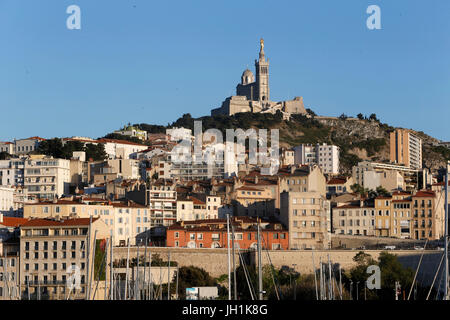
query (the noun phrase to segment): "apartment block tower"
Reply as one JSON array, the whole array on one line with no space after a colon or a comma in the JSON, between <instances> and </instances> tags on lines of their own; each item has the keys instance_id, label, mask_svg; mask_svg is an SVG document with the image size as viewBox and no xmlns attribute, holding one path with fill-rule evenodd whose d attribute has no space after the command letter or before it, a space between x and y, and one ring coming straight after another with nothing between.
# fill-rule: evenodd
<instances>
[{"instance_id":1,"label":"apartment block tower","mask_svg":"<svg viewBox=\"0 0 450 320\"><path fill-rule=\"evenodd\" d=\"M408 130L404 129L396 129L395 131L390 133L390 161L398 164L402 164L413 169L422 169L422 140Z\"/></svg>"}]
</instances>

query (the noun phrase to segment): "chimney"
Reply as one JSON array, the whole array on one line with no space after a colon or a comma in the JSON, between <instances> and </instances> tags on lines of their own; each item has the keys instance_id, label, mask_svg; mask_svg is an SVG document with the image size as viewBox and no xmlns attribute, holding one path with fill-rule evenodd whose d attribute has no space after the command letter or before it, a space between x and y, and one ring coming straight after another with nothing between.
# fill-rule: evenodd
<instances>
[{"instance_id":1,"label":"chimney","mask_svg":"<svg viewBox=\"0 0 450 320\"><path fill-rule=\"evenodd\" d=\"M296 166L291 166L290 169L290 173L293 174L294 174L296 168L294 167Z\"/></svg>"},{"instance_id":2,"label":"chimney","mask_svg":"<svg viewBox=\"0 0 450 320\"><path fill-rule=\"evenodd\" d=\"M4 222L3 221L3 215L4 214L0 213L0 223Z\"/></svg>"},{"instance_id":3,"label":"chimney","mask_svg":"<svg viewBox=\"0 0 450 320\"><path fill-rule=\"evenodd\" d=\"M255 177L255 185L258 184L259 180L257 174Z\"/></svg>"}]
</instances>

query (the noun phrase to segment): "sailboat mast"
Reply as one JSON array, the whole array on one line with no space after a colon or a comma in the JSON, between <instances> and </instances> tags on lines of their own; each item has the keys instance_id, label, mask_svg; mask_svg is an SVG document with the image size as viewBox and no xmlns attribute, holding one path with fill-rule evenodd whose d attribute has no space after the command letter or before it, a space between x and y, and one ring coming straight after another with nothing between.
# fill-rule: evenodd
<instances>
[{"instance_id":1,"label":"sailboat mast","mask_svg":"<svg viewBox=\"0 0 450 320\"><path fill-rule=\"evenodd\" d=\"M125 297L124 295L125 300L127 300L128 286L128 280L129 260L130 244L129 237L127 240L128 244L127 247L127 253L126 268L125 291Z\"/></svg>"},{"instance_id":2,"label":"sailboat mast","mask_svg":"<svg viewBox=\"0 0 450 320\"><path fill-rule=\"evenodd\" d=\"M114 300L114 280L113 273L114 275L113 268L114 270L113 261L114 263L113 256L113 232L111 228L110 233L110 239L111 237L110 246L110 300Z\"/></svg>"},{"instance_id":3,"label":"sailboat mast","mask_svg":"<svg viewBox=\"0 0 450 320\"><path fill-rule=\"evenodd\" d=\"M229 214L227 214L227 246L228 264L228 299L231 300L231 269L230 252L230 241L229 222Z\"/></svg>"},{"instance_id":4,"label":"sailboat mast","mask_svg":"<svg viewBox=\"0 0 450 320\"><path fill-rule=\"evenodd\" d=\"M448 300L448 271L449 273L448 264L448 162L446 166L445 177L445 189L444 187L445 193L445 243L445 273L444 284L445 282L444 291L444 300Z\"/></svg>"},{"instance_id":5,"label":"sailboat mast","mask_svg":"<svg viewBox=\"0 0 450 320\"><path fill-rule=\"evenodd\" d=\"M261 249L261 243L260 226L259 219L258 217L257 226L257 237L258 261L258 286L259 296L259 300L263 300L263 293L262 274L262 268Z\"/></svg>"}]
</instances>

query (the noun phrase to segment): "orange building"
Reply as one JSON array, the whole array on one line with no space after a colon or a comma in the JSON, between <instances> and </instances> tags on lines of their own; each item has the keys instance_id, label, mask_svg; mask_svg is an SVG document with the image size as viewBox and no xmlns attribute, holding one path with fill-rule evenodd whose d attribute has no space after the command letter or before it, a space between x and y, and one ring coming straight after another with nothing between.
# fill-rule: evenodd
<instances>
[{"instance_id":1,"label":"orange building","mask_svg":"<svg viewBox=\"0 0 450 320\"><path fill-rule=\"evenodd\" d=\"M228 239L227 234L227 223L226 219L210 219L206 220L186 221L180 221L167 228L167 247L207 248L227 248ZM248 217L232 217L229 224L233 225L234 231L235 246L243 249L256 248L257 242L257 219ZM280 223L260 220L260 231L262 242L262 248L272 250L280 249L287 250L289 246L288 230Z\"/></svg>"}]
</instances>

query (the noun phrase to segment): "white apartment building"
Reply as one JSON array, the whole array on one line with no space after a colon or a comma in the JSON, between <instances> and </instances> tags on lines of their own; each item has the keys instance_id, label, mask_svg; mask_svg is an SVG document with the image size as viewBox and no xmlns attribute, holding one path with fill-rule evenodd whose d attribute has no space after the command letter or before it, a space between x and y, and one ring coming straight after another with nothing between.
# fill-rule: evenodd
<instances>
[{"instance_id":1,"label":"white apartment building","mask_svg":"<svg viewBox=\"0 0 450 320\"><path fill-rule=\"evenodd\" d=\"M300 164L304 165L315 164L319 165L322 169L324 173L333 174L339 174L339 146L329 145L325 144L319 144L313 145L303 144L294 148L294 160L295 164Z\"/></svg>"},{"instance_id":2,"label":"white apartment building","mask_svg":"<svg viewBox=\"0 0 450 320\"><path fill-rule=\"evenodd\" d=\"M416 177L419 171L405 166L380 163L366 161L362 161L352 168L352 176L355 183L366 188L373 187L378 184L384 187L388 190L390 190L390 186L396 185L398 186L402 184L404 189L416 188ZM402 176L400 177L395 173L390 174L391 171L397 172ZM366 172L374 172L377 174L369 174ZM381 173L386 172L386 175Z\"/></svg>"},{"instance_id":3,"label":"white apartment building","mask_svg":"<svg viewBox=\"0 0 450 320\"><path fill-rule=\"evenodd\" d=\"M13 213L14 211L14 188L2 186L0 186L0 214L4 214L9 215Z\"/></svg>"},{"instance_id":4,"label":"white apartment building","mask_svg":"<svg viewBox=\"0 0 450 320\"><path fill-rule=\"evenodd\" d=\"M170 226L176 221L177 217L177 198L176 185L168 182L158 180L150 186L148 199L150 204L151 222L151 227L160 226Z\"/></svg>"},{"instance_id":5,"label":"white apartment building","mask_svg":"<svg viewBox=\"0 0 450 320\"><path fill-rule=\"evenodd\" d=\"M11 155L14 153L14 144L10 142L0 142L0 152L5 152Z\"/></svg>"},{"instance_id":6,"label":"white apartment building","mask_svg":"<svg viewBox=\"0 0 450 320\"><path fill-rule=\"evenodd\" d=\"M113 210L110 212L115 216L109 217L104 215L103 219L108 226L114 230L114 245L119 246L126 246L129 238L129 241L132 246L136 245L136 237L150 230L151 226L150 211L147 207L134 203L112 203Z\"/></svg>"},{"instance_id":7,"label":"white apartment building","mask_svg":"<svg viewBox=\"0 0 450 320\"><path fill-rule=\"evenodd\" d=\"M131 142L125 140L105 139L104 138L97 140L97 143L101 143L104 144L106 154L107 154L109 159L114 159L118 158L125 159L129 159L131 154L136 154L140 151L147 150L149 146Z\"/></svg>"},{"instance_id":8,"label":"white apartment building","mask_svg":"<svg viewBox=\"0 0 450 320\"><path fill-rule=\"evenodd\" d=\"M26 159L24 167L24 185L27 189L28 193L30 196L34 195L39 198L44 199L52 199L56 196L60 197L61 196L69 193L70 177L70 160L60 159L55 159L51 157L41 157L43 158Z\"/></svg>"},{"instance_id":9,"label":"white apartment building","mask_svg":"<svg viewBox=\"0 0 450 320\"><path fill-rule=\"evenodd\" d=\"M197 220L214 219L218 219L219 213L219 209L221 206L221 198L216 196L206 196L206 203L200 199L193 197L188 196L188 198L181 199L177 199L177 221L188 221Z\"/></svg>"},{"instance_id":10,"label":"white apartment building","mask_svg":"<svg viewBox=\"0 0 450 320\"><path fill-rule=\"evenodd\" d=\"M174 128L166 129L166 135L169 135L171 141L177 141L185 139L190 139L192 136L192 130L186 128L180 127L181 128L175 127Z\"/></svg>"},{"instance_id":11,"label":"white apartment building","mask_svg":"<svg viewBox=\"0 0 450 320\"><path fill-rule=\"evenodd\" d=\"M12 186L23 185L24 181L24 168L25 160L21 159L12 159L8 160L0 160L0 185L7 186Z\"/></svg>"}]
</instances>

